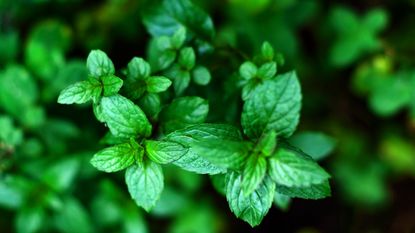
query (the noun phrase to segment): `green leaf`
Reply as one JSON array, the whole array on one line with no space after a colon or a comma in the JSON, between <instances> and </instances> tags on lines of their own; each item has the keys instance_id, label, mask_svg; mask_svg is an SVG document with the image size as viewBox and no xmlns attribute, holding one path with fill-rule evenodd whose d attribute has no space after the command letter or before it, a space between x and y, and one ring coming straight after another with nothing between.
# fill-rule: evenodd
<instances>
[{"instance_id":1,"label":"green leaf","mask_svg":"<svg viewBox=\"0 0 415 233\"><path fill-rule=\"evenodd\" d=\"M237 170L242 168L248 156L248 152L252 147L252 143L241 141L233 141L229 140L206 138L208 139L202 139L197 141L191 145L192 150L213 164L219 167L227 169L232 169Z\"/></svg>"},{"instance_id":2,"label":"green leaf","mask_svg":"<svg viewBox=\"0 0 415 233\"><path fill-rule=\"evenodd\" d=\"M105 121L102 111L102 109L100 103L93 103L92 108L93 106L93 112L95 116L98 121L104 123Z\"/></svg>"},{"instance_id":3,"label":"green leaf","mask_svg":"<svg viewBox=\"0 0 415 233\"><path fill-rule=\"evenodd\" d=\"M125 143L121 144L111 147L106 148L96 153L90 161L92 165L101 171L108 172L116 172L124 169L128 167L133 164L136 159L141 157L144 152L143 148L136 143L132 142L136 145L132 145L132 143Z\"/></svg>"},{"instance_id":4,"label":"green leaf","mask_svg":"<svg viewBox=\"0 0 415 233\"><path fill-rule=\"evenodd\" d=\"M0 72L0 109L4 109L6 112L15 116L19 116L21 113L21 111L33 105L37 101L38 97L38 91L36 83L27 71L21 66L12 65L7 67Z\"/></svg>"},{"instance_id":5,"label":"green leaf","mask_svg":"<svg viewBox=\"0 0 415 233\"><path fill-rule=\"evenodd\" d=\"M138 104L149 118L152 119L156 118L158 113L161 111L161 100L159 95L154 93L146 93L145 95L140 98Z\"/></svg>"},{"instance_id":6,"label":"green leaf","mask_svg":"<svg viewBox=\"0 0 415 233\"><path fill-rule=\"evenodd\" d=\"M149 160L145 160L141 163L135 164L129 167L126 171L125 178L128 188L130 194L137 204L142 207L148 212L155 205L161 194L164 187L164 179L161 166Z\"/></svg>"},{"instance_id":7,"label":"green leaf","mask_svg":"<svg viewBox=\"0 0 415 233\"><path fill-rule=\"evenodd\" d=\"M127 78L125 81L124 89L125 89L127 97L135 100L138 99L144 95L147 89L146 80L149 76L151 72L150 65L143 59L138 57L134 57L128 64L126 74Z\"/></svg>"},{"instance_id":8,"label":"green leaf","mask_svg":"<svg viewBox=\"0 0 415 233\"><path fill-rule=\"evenodd\" d=\"M365 27L372 31L376 32L380 31L386 27L388 23L388 16L387 12L383 9L379 8L375 8L373 9L372 9L365 15L363 19L363 23Z\"/></svg>"},{"instance_id":9,"label":"green leaf","mask_svg":"<svg viewBox=\"0 0 415 233\"><path fill-rule=\"evenodd\" d=\"M11 118L7 116L1 116L0 114L0 144L5 144L11 146L15 146L21 143L22 143L23 137L23 131L15 127L13 123Z\"/></svg>"},{"instance_id":10,"label":"green leaf","mask_svg":"<svg viewBox=\"0 0 415 233\"><path fill-rule=\"evenodd\" d=\"M249 223L253 227L259 225L266 214L272 205L273 200L275 191L275 184L270 178L266 176L263 181L253 193L248 196L244 195L242 188L242 177L235 172L231 172L226 175L226 197L230 208L233 213L239 218Z\"/></svg>"},{"instance_id":11,"label":"green leaf","mask_svg":"<svg viewBox=\"0 0 415 233\"><path fill-rule=\"evenodd\" d=\"M151 73L151 68L149 64L142 58L138 57L134 57L128 64L127 67L127 77L131 79L143 79L149 77Z\"/></svg>"},{"instance_id":12,"label":"green leaf","mask_svg":"<svg viewBox=\"0 0 415 233\"><path fill-rule=\"evenodd\" d=\"M371 108L377 115L385 117L395 114L409 104L413 102L413 88L406 80L406 73L400 73L396 75L391 77L387 77L381 80L372 91L371 95L369 97L369 104Z\"/></svg>"},{"instance_id":13,"label":"green leaf","mask_svg":"<svg viewBox=\"0 0 415 233\"><path fill-rule=\"evenodd\" d=\"M281 137L289 137L295 130L299 121L301 104L301 95L300 86L297 78L295 72L290 72L285 74L276 76L274 79L266 80L251 92L251 97L246 100L243 107L241 123L246 135L253 139L259 138L264 133L274 130Z\"/></svg>"},{"instance_id":14,"label":"green leaf","mask_svg":"<svg viewBox=\"0 0 415 233\"><path fill-rule=\"evenodd\" d=\"M146 80L147 87L147 91L151 93L157 93L166 91L171 85L172 83L169 79L161 76L152 76Z\"/></svg>"},{"instance_id":15,"label":"green leaf","mask_svg":"<svg viewBox=\"0 0 415 233\"><path fill-rule=\"evenodd\" d=\"M380 9L374 9L369 12L363 17L358 17L351 9L337 7L332 10L329 20L331 23L332 29L335 33L337 39L331 48L330 59L333 65L338 66L345 66L350 64L362 56L366 54L380 49L382 45L380 40L377 34L387 25L387 16L385 11Z\"/></svg>"},{"instance_id":16,"label":"green leaf","mask_svg":"<svg viewBox=\"0 0 415 233\"><path fill-rule=\"evenodd\" d=\"M88 71L84 63L84 61L80 60L74 60L76 59L68 61L62 68L61 67L55 77L51 80L47 82L49 84L43 87L42 96L42 100L49 102L55 101L60 92L65 88L70 85L77 82L85 80L85 77L88 77Z\"/></svg>"},{"instance_id":17,"label":"green leaf","mask_svg":"<svg viewBox=\"0 0 415 233\"><path fill-rule=\"evenodd\" d=\"M16 229L17 233L33 233L41 231L43 224L44 226L44 222L46 219L46 214L44 210L39 206L32 206L30 207L25 207L22 209L18 211L15 221L16 225Z\"/></svg>"},{"instance_id":18,"label":"green leaf","mask_svg":"<svg viewBox=\"0 0 415 233\"><path fill-rule=\"evenodd\" d=\"M170 142L166 141L162 141L146 140L144 143L146 152L149 158L153 161L160 164L167 164L172 162L176 160L188 152L188 149L178 143Z\"/></svg>"},{"instance_id":19,"label":"green leaf","mask_svg":"<svg viewBox=\"0 0 415 233\"><path fill-rule=\"evenodd\" d=\"M59 210L53 220L59 232L67 233L71 233L75 232L80 233L89 233L93 232L92 227L92 222L90 218L86 209L82 205L79 201L73 198L65 198L63 201L62 209Z\"/></svg>"},{"instance_id":20,"label":"green leaf","mask_svg":"<svg viewBox=\"0 0 415 233\"><path fill-rule=\"evenodd\" d=\"M258 85L258 81L257 83L256 80L252 79L245 84L242 89L242 98L245 102L248 98L252 97L250 96L255 92L253 92Z\"/></svg>"},{"instance_id":21,"label":"green leaf","mask_svg":"<svg viewBox=\"0 0 415 233\"><path fill-rule=\"evenodd\" d=\"M193 68L192 75L193 79L196 84L204 86L205 85L209 84L209 83L211 79L211 75L209 71L206 67L202 66L196 66L194 70Z\"/></svg>"},{"instance_id":22,"label":"green leaf","mask_svg":"<svg viewBox=\"0 0 415 233\"><path fill-rule=\"evenodd\" d=\"M211 40L214 34L214 28L212 20L205 12L195 5L189 0L164 0L161 6L157 5L154 7L145 10L143 18L144 23L151 35L156 36L171 35L181 27L185 27L189 31L205 40Z\"/></svg>"},{"instance_id":23,"label":"green leaf","mask_svg":"<svg viewBox=\"0 0 415 233\"><path fill-rule=\"evenodd\" d=\"M266 79L270 79L274 77L277 71L276 62L269 62L264 64L258 69L257 76L260 78L265 80Z\"/></svg>"},{"instance_id":24,"label":"green leaf","mask_svg":"<svg viewBox=\"0 0 415 233\"><path fill-rule=\"evenodd\" d=\"M182 157L172 163L182 168L183 169L201 174L216 174L220 173L225 172L225 169L217 167L210 162L196 153L191 147L194 143L200 140L205 139L214 139L227 140L238 141L242 140L241 134L237 128L229 125L219 124L200 124L191 126L184 129L175 131L171 133L164 138L165 141L175 142L180 144L189 149Z\"/></svg>"},{"instance_id":25,"label":"green leaf","mask_svg":"<svg viewBox=\"0 0 415 233\"><path fill-rule=\"evenodd\" d=\"M173 47L172 43L169 37L165 36L161 36L154 39L150 41L149 48L148 47L149 61L150 63L153 71L159 71L167 68L174 62L176 58L177 52Z\"/></svg>"},{"instance_id":26,"label":"green leaf","mask_svg":"<svg viewBox=\"0 0 415 233\"><path fill-rule=\"evenodd\" d=\"M16 185L14 181L14 177L6 176L7 177L1 179L0 182L0 206L3 208L11 209L16 210L21 209L22 205L24 202L25 192L23 192L27 190L22 190ZM26 181L29 182L31 181Z\"/></svg>"},{"instance_id":27,"label":"green leaf","mask_svg":"<svg viewBox=\"0 0 415 233\"><path fill-rule=\"evenodd\" d=\"M24 57L25 63L35 76L38 77L44 81L50 81L55 78L57 73L65 63L64 52L68 49L70 42L71 32L69 27L56 20L45 20L35 26L32 31L31 31L25 44Z\"/></svg>"},{"instance_id":28,"label":"green leaf","mask_svg":"<svg viewBox=\"0 0 415 233\"><path fill-rule=\"evenodd\" d=\"M102 90L102 86L100 82L92 78L87 80L79 82L78 82L67 87L63 90L61 92L58 98L58 103L63 104L74 104L72 103L80 104L85 103L92 99L96 100L97 99L98 99L101 94Z\"/></svg>"},{"instance_id":29,"label":"green leaf","mask_svg":"<svg viewBox=\"0 0 415 233\"><path fill-rule=\"evenodd\" d=\"M192 47L186 47L182 49L181 49L179 54L178 61L178 62L181 66L182 67L187 70L192 70L195 65L195 53Z\"/></svg>"},{"instance_id":30,"label":"green leaf","mask_svg":"<svg viewBox=\"0 0 415 233\"><path fill-rule=\"evenodd\" d=\"M249 61L245 61L240 67L239 70L240 75L243 79L248 80L254 78L257 74L257 68L255 64Z\"/></svg>"},{"instance_id":31,"label":"green leaf","mask_svg":"<svg viewBox=\"0 0 415 233\"><path fill-rule=\"evenodd\" d=\"M265 156L269 156L272 155L277 145L277 134L274 132L276 131L270 131L270 132L263 135L262 136L259 140L254 149L254 151L261 154Z\"/></svg>"},{"instance_id":32,"label":"green leaf","mask_svg":"<svg viewBox=\"0 0 415 233\"><path fill-rule=\"evenodd\" d=\"M144 113L138 106L128 99L120 95L115 95L108 97L103 97L101 101L102 115L112 134L118 137L127 138L139 136L144 137L148 137L151 133L152 127Z\"/></svg>"},{"instance_id":33,"label":"green leaf","mask_svg":"<svg viewBox=\"0 0 415 233\"><path fill-rule=\"evenodd\" d=\"M52 189L58 191L63 191L68 190L71 185L73 185L75 178L78 173L80 166L80 161L75 158L68 158L66 159L62 159L52 164L48 164L47 168L40 174L43 181L46 184Z\"/></svg>"},{"instance_id":34,"label":"green leaf","mask_svg":"<svg viewBox=\"0 0 415 233\"><path fill-rule=\"evenodd\" d=\"M309 132L303 132L293 135L289 140L290 144L300 149L308 155L309 155L315 160L320 160L324 158L332 152L336 145L336 141L331 137L319 132L307 131Z\"/></svg>"},{"instance_id":35,"label":"green leaf","mask_svg":"<svg viewBox=\"0 0 415 233\"><path fill-rule=\"evenodd\" d=\"M274 50L270 43L266 41L266 42L263 43L261 47L261 54L264 59L270 61L272 61L274 57Z\"/></svg>"},{"instance_id":36,"label":"green leaf","mask_svg":"<svg viewBox=\"0 0 415 233\"><path fill-rule=\"evenodd\" d=\"M331 191L330 186L328 181L324 181L323 183L318 184L314 184L310 186L302 187L290 187L282 185L277 185L276 189L276 193L277 192L286 196L294 198L313 199L320 199L325 198L331 196Z\"/></svg>"},{"instance_id":37,"label":"green leaf","mask_svg":"<svg viewBox=\"0 0 415 233\"><path fill-rule=\"evenodd\" d=\"M190 76L190 72L181 68L181 67L177 65L173 65L169 70L167 70L165 75L174 81L173 85L176 95L181 95L189 85L191 77Z\"/></svg>"},{"instance_id":38,"label":"green leaf","mask_svg":"<svg viewBox=\"0 0 415 233\"><path fill-rule=\"evenodd\" d=\"M267 162L265 158L255 154L251 155L250 155L246 161L245 165L242 172L242 189L245 196L245 197L251 195L258 187L263 180L266 174L267 166Z\"/></svg>"},{"instance_id":39,"label":"green leaf","mask_svg":"<svg viewBox=\"0 0 415 233\"><path fill-rule=\"evenodd\" d=\"M110 96L118 93L118 92L121 88L123 84L123 80L113 75L109 75L107 76L103 76L101 79L103 86L104 92L104 96Z\"/></svg>"},{"instance_id":40,"label":"green leaf","mask_svg":"<svg viewBox=\"0 0 415 233\"><path fill-rule=\"evenodd\" d=\"M182 95L185 90L186 90L190 83L191 77L190 78L190 73L187 71L180 71L178 74L180 75L176 77L173 84L176 95L180 96L181 95Z\"/></svg>"},{"instance_id":41,"label":"green leaf","mask_svg":"<svg viewBox=\"0 0 415 233\"><path fill-rule=\"evenodd\" d=\"M184 43L186 39L186 28L184 27L179 27L176 31L171 38L171 44L173 48L178 49L183 46Z\"/></svg>"},{"instance_id":42,"label":"green leaf","mask_svg":"<svg viewBox=\"0 0 415 233\"><path fill-rule=\"evenodd\" d=\"M278 188L277 186L276 191L274 197L274 204L280 209L284 211L287 211L291 203L291 198L289 196L282 194L278 192Z\"/></svg>"},{"instance_id":43,"label":"green leaf","mask_svg":"<svg viewBox=\"0 0 415 233\"><path fill-rule=\"evenodd\" d=\"M160 118L161 126L163 130L166 134L193 124L203 123L207 116L209 110L209 106L207 101L199 97L182 97L174 99L172 103L162 110L160 114Z\"/></svg>"},{"instance_id":44,"label":"green leaf","mask_svg":"<svg viewBox=\"0 0 415 233\"><path fill-rule=\"evenodd\" d=\"M330 178L330 175L314 161L310 158L306 156L295 151L283 148L279 148L273 156L269 160L269 174L272 178L277 184L284 185L290 187L299 187L310 186L316 184L320 184Z\"/></svg>"},{"instance_id":45,"label":"green leaf","mask_svg":"<svg viewBox=\"0 0 415 233\"><path fill-rule=\"evenodd\" d=\"M89 75L93 77L98 78L103 76L107 76L114 75L115 71L114 65L105 52L104 52L100 50L92 50L89 54L87 60L87 67L89 71Z\"/></svg>"},{"instance_id":46,"label":"green leaf","mask_svg":"<svg viewBox=\"0 0 415 233\"><path fill-rule=\"evenodd\" d=\"M142 216L141 212L139 212L134 209L132 209L123 214L123 233L148 233L149 231L147 225L148 224L146 219Z\"/></svg>"}]
</instances>

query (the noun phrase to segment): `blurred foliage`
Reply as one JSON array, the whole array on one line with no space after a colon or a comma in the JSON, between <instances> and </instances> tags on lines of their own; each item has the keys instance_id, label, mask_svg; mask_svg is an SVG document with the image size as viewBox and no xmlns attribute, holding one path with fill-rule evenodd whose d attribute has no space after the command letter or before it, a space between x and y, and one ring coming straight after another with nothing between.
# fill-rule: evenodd
<instances>
[{"instance_id":1,"label":"blurred foliage","mask_svg":"<svg viewBox=\"0 0 415 233\"><path fill-rule=\"evenodd\" d=\"M217 107L216 115L209 115L207 120L231 122L239 118L240 99L232 98L231 91L236 92L235 77L223 77L231 70L237 71L241 62L260 48L262 41L268 40L276 51L287 56L283 70L296 69L302 83L304 103L299 133L293 137L293 143L323 162L333 176L333 197L328 201L318 201L317 206L297 207L296 202L283 196L274 196L274 203L296 222L275 220L274 216L284 219L277 208L270 211L270 218L258 232L278 227L289 232L414 232L415 207L410 198L415 194L413 181L415 173L415 71L413 38L415 34L414 1L398 1L236 0L225 1L193 0L211 16L212 22L202 16L187 26L204 35L203 40L194 40L199 52L212 52L221 56L217 60L203 59L201 64L211 68L211 77L195 78L194 73L207 74L196 68L190 74L191 92L208 97L211 105ZM90 120L94 115L82 105L66 109L56 103L59 92L68 85L84 79L87 72L84 59L91 48L107 50L117 67L126 67L130 57L143 55L152 48L144 47L151 36L145 30L145 26L165 23L172 27L169 31L152 30L150 34L170 36L182 22L170 11L168 1L156 9L152 1L114 0L98 1L0 0L0 232L244 232L248 226L237 222L228 212L226 204L213 190L208 179L171 167L165 169L166 187L158 204L149 215L145 215L129 197L122 176L109 176L98 172L90 165L89 161L104 131L102 126ZM195 84L212 82L227 78L226 94L218 96L203 92ZM322 146L317 151L306 149L314 142ZM341 216L347 224L338 224L332 216ZM212 177L214 187L220 187L221 180ZM330 157L323 158L322 151L334 151ZM326 132L331 137L315 134L316 129ZM212 34L213 22L216 33Z\"/></svg>"}]
</instances>

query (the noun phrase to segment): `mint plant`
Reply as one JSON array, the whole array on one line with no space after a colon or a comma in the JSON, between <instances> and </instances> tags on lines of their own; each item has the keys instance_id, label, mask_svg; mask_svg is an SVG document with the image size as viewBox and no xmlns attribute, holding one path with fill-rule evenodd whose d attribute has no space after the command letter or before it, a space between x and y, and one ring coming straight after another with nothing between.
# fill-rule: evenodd
<instances>
[{"instance_id":1,"label":"mint plant","mask_svg":"<svg viewBox=\"0 0 415 233\"><path fill-rule=\"evenodd\" d=\"M295 131L299 122L302 96L299 81L294 71L277 74L277 67L282 66L283 60L280 54L276 54L269 43L264 42L260 54L236 67L235 74L239 80L236 84L244 106L240 112L240 122L225 123L211 122L207 124L209 113L216 110L209 108L209 100L192 94L190 87L195 84L208 89L210 81L220 82L220 77L215 77L205 65L198 63L198 59L205 55L187 39L194 36L181 26L170 36L162 35L153 39L149 46L149 62L142 58L135 57L128 63L127 68L117 72L110 58L101 50L92 50L87 59L88 76L84 80L71 85L62 90L57 103L68 104L92 102L93 111L98 121L102 122L110 129L102 141L109 146L92 155L91 164L99 170L105 172L116 172L125 170L125 182L131 196L138 206L150 212L159 199L164 187L163 167L170 164L194 173L211 175L216 187L220 193L224 193L232 212L252 226L259 225L276 199L277 205L282 205L282 199L296 198L317 199L330 196L329 174L308 155L291 144L288 140Z\"/></svg>"}]
</instances>

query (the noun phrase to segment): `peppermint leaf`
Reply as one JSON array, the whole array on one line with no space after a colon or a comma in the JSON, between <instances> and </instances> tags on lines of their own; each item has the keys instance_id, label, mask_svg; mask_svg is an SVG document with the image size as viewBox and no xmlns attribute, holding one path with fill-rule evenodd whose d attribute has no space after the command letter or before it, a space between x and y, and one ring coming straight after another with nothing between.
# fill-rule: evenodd
<instances>
[{"instance_id":1,"label":"peppermint leaf","mask_svg":"<svg viewBox=\"0 0 415 233\"><path fill-rule=\"evenodd\" d=\"M125 179L130 195L134 199L138 206L140 206L148 212L154 207L157 201L160 197L162 191L164 187L164 179L161 166L149 160L144 160L143 163L138 163L131 166L126 170Z\"/></svg>"}]
</instances>

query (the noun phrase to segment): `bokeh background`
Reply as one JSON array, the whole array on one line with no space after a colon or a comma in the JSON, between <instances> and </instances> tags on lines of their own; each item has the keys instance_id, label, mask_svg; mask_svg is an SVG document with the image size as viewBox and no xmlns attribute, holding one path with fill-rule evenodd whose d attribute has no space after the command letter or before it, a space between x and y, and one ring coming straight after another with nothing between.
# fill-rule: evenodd
<instances>
[{"instance_id":1,"label":"bokeh background","mask_svg":"<svg viewBox=\"0 0 415 233\"><path fill-rule=\"evenodd\" d=\"M345 1L289 0L192 0L212 17L216 32L214 44L221 53L254 54L266 39L286 58L283 70L296 70L302 84L304 103L299 131L319 131L330 137L330 141L335 147L332 153L320 161L332 175L332 197L320 201L294 200L287 209L272 208L259 227L252 229L245 223L235 218L229 210L225 199L213 189L208 178L188 173L173 167L166 167L165 174L167 185L157 207L149 215L139 209L130 198L123 181L123 174L104 174L95 170L89 163L92 154L102 146L98 143L106 128L96 122L88 106L59 106L56 102L59 92L68 85L86 77L85 59L91 49L100 49L106 52L118 68L124 67L133 56L145 57L149 35L142 21L147 2L137 0L106 0L102 1L78 0L0 0L0 232L86 232L161 232L184 233L245 232L289 232L308 233L341 232L372 233L382 232L405 233L415 232L415 11L415 0L351 0ZM213 79L222 79L222 72L212 69ZM241 59L230 60L236 72Z\"/></svg>"}]
</instances>

